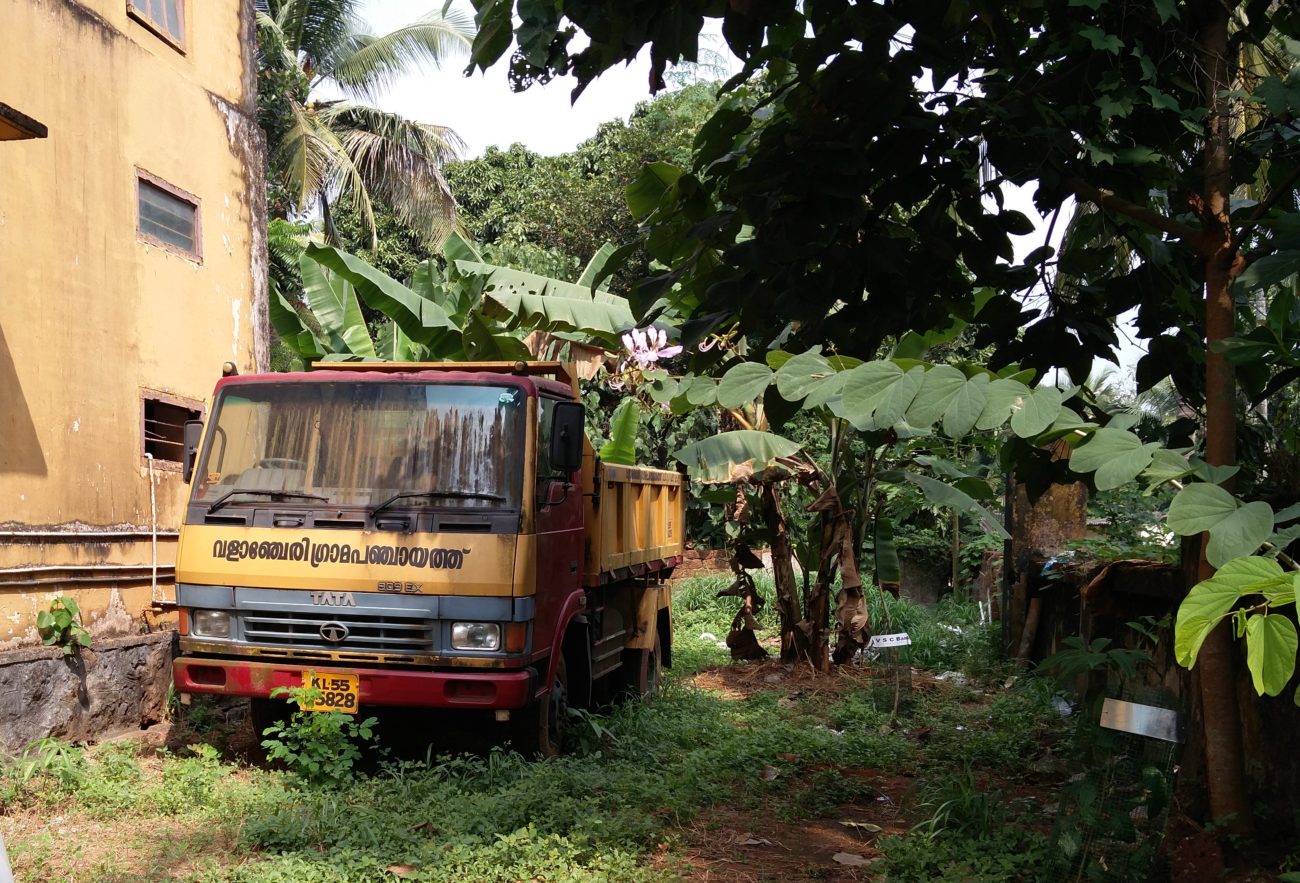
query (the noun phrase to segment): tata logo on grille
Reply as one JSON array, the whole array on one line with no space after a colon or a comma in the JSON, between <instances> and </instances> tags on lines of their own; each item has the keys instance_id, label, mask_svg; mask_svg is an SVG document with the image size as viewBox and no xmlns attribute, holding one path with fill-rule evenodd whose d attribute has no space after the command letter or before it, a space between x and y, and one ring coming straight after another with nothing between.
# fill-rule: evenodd
<instances>
[{"instance_id":1,"label":"tata logo on grille","mask_svg":"<svg viewBox=\"0 0 1300 883\"><path fill-rule=\"evenodd\" d=\"M323 606L352 607L357 607L353 594L349 592L311 591L310 595L313 605Z\"/></svg>"},{"instance_id":2,"label":"tata logo on grille","mask_svg":"<svg viewBox=\"0 0 1300 883\"><path fill-rule=\"evenodd\" d=\"M320 626L319 631L323 640L330 643L341 643L346 640L350 633L348 627L342 623L334 621L324 623Z\"/></svg>"}]
</instances>

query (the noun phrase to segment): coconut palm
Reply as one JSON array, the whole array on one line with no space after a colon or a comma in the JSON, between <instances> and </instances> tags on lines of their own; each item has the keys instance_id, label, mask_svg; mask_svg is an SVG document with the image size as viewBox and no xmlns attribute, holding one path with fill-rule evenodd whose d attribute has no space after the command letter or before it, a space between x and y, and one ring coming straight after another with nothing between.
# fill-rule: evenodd
<instances>
[{"instance_id":1,"label":"coconut palm","mask_svg":"<svg viewBox=\"0 0 1300 883\"><path fill-rule=\"evenodd\" d=\"M345 194L352 200L375 243L374 204L386 205L403 223L432 240L440 240L452 223L455 203L440 169L464 145L450 128L413 121L370 105L378 95L403 75L467 51L475 34L471 16L448 4L381 36L370 34L356 12L361 0L257 0L260 112L268 135L271 179L297 211L320 210L328 239L335 239L330 204Z\"/></svg>"}]
</instances>

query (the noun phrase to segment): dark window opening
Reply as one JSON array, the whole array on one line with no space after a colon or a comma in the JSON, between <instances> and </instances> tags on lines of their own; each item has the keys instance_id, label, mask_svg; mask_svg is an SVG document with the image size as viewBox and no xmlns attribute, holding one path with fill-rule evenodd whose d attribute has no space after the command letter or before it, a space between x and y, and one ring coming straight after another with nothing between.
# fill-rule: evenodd
<instances>
[{"instance_id":1,"label":"dark window opening","mask_svg":"<svg viewBox=\"0 0 1300 883\"><path fill-rule=\"evenodd\" d=\"M147 397L143 401L143 445L145 454L151 454L155 460L179 463L183 460L184 446L184 426L187 421L201 419L201 411L158 399Z\"/></svg>"}]
</instances>

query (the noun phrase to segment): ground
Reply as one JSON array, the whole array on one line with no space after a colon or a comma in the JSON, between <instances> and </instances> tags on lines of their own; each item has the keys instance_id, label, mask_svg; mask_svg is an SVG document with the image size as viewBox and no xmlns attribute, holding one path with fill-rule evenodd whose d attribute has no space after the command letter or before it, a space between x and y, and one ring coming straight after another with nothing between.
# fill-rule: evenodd
<instances>
[{"instance_id":1,"label":"ground","mask_svg":"<svg viewBox=\"0 0 1300 883\"><path fill-rule=\"evenodd\" d=\"M898 606L891 611L919 641L904 657L839 667L829 677L777 662L727 664L717 636L732 614L707 585L676 592L676 671L658 698L576 718L571 754L540 763L485 744L448 755L437 723L408 717L378 722L379 740L401 748L384 758L369 747L356 765L310 774L267 762L248 723L228 724L203 705L151 730L88 747L43 743L9 766L0 782L0 828L20 881L394 881L659 881L1053 880L1100 855L1115 879L1146 880L1154 867L1151 850L1108 852L1095 845L1123 839L1091 822L1072 828L1065 795L1081 781L1067 756L1080 749L1078 731L1054 698L1054 684L1007 668L991 651L991 636L973 611L952 604L937 613ZM1133 818L1156 806L1140 789L1118 812L1138 847L1155 843ZM1085 835L1083 850L1061 832Z\"/></svg>"}]
</instances>

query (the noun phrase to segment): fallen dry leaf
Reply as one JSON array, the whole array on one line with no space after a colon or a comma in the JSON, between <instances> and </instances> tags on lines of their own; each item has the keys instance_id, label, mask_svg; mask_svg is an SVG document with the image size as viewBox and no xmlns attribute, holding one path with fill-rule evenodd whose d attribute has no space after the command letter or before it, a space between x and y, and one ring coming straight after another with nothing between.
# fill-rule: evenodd
<instances>
[{"instance_id":1,"label":"fallen dry leaf","mask_svg":"<svg viewBox=\"0 0 1300 883\"><path fill-rule=\"evenodd\" d=\"M861 822L853 820L842 820L840 824L847 827L865 831L871 833L879 833L883 831L881 827L875 824L866 822Z\"/></svg>"},{"instance_id":2,"label":"fallen dry leaf","mask_svg":"<svg viewBox=\"0 0 1300 883\"><path fill-rule=\"evenodd\" d=\"M407 864L394 864L388 866L387 870L391 873L400 878L407 878L412 876L420 870L413 865Z\"/></svg>"}]
</instances>

